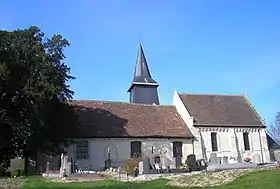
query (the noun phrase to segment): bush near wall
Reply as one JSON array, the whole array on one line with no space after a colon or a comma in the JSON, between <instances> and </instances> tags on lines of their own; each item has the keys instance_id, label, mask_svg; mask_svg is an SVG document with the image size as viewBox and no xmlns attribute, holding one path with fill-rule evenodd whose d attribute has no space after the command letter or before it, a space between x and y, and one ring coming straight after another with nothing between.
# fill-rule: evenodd
<instances>
[{"instance_id":1,"label":"bush near wall","mask_svg":"<svg viewBox=\"0 0 280 189\"><path fill-rule=\"evenodd\" d=\"M136 170L134 169L139 169L139 164L140 158L134 157L131 158L124 161L124 168L125 172L130 174L131 173L134 171Z\"/></svg>"},{"instance_id":2,"label":"bush near wall","mask_svg":"<svg viewBox=\"0 0 280 189\"><path fill-rule=\"evenodd\" d=\"M11 159L11 165L8 170L9 170L11 177L16 177L23 176L24 174L24 159L18 158L14 158L16 159Z\"/></svg>"}]
</instances>

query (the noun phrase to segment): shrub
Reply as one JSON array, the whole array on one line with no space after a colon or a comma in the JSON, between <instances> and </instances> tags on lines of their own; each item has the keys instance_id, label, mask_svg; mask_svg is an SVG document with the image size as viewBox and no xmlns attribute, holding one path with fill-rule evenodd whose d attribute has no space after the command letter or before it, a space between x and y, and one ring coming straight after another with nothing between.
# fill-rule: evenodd
<instances>
[{"instance_id":1,"label":"shrub","mask_svg":"<svg viewBox=\"0 0 280 189\"><path fill-rule=\"evenodd\" d=\"M19 177L24 175L24 170L21 169L9 168L9 170L11 177Z\"/></svg>"},{"instance_id":2,"label":"shrub","mask_svg":"<svg viewBox=\"0 0 280 189\"><path fill-rule=\"evenodd\" d=\"M139 165L140 158L134 157L131 158L124 161L124 169L126 173L131 173L137 169L138 169Z\"/></svg>"},{"instance_id":3,"label":"shrub","mask_svg":"<svg viewBox=\"0 0 280 189\"><path fill-rule=\"evenodd\" d=\"M10 177L11 175L8 169L3 167L0 167L0 177Z\"/></svg>"},{"instance_id":4,"label":"shrub","mask_svg":"<svg viewBox=\"0 0 280 189\"><path fill-rule=\"evenodd\" d=\"M182 165L178 167L178 169L183 170L187 170L188 169L188 165L186 163L182 164Z\"/></svg>"}]
</instances>

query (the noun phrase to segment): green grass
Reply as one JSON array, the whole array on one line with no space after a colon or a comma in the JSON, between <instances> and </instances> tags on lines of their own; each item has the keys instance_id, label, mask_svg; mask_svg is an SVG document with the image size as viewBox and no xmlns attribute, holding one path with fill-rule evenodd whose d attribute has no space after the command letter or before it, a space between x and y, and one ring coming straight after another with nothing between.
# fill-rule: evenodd
<instances>
[{"instance_id":1,"label":"green grass","mask_svg":"<svg viewBox=\"0 0 280 189\"><path fill-rule=\"evenodd\" d=\"M39 177L28 177L30 178L25 178L21 187L23 189L29 189L33 188L46 189L56 188L57 189L81 189L85 188L100 189L179 189L181 188L167 185L168 180L162 179L138 183L127 182L111 181L107 180L101 181L85 182L63 183L59 183L51 182ZM280 188L280 170L272 170L268 171L264 171L254 172L239 178L233 182L226 185L219 186L213 187L207 187L202 189L263 189L276 189Z\"/></svg>"}]
</instances>

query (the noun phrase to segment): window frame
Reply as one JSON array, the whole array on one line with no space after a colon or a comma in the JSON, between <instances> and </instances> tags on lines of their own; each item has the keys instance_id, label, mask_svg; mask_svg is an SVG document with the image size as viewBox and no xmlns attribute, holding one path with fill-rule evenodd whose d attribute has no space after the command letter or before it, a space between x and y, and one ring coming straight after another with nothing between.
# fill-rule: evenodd
<instances>
[{"instance_id":1,"label":"window frame","mask_svg":"<svg viewBox=\"0 0 280 189\"><path fill-rule=\"evenodd\" d=\"M183 157L183 145L182 141L175 141L171 144L173 144L173 157Z\"/></svg>"},{"instance_id":2,"label":"window frame","mask_svg":"<svg viewBox=\"0 0 280 189\"><path fill-rule=\"evenodd\" d=\"M86 141L78 141L76 142L75 151L75 156L77 160L80 160L89 159L89 141L85 140Z\"/></svg>"},{"instance_id":3,"label":"window frame","mask_svg":"<svg viewBox=\"0 0 280 189\"><path fill-rule=\"evenodd\" d=\"M217 152L218 151L218 147L217 134L216 132L211 132L210 136L211 134L211 146L212 152Z\"/></svg>"},{"instance_id":4,"label":"window frame","mask_svg":"<svg viewBox=\"0 0 280 189\"><path fill-rule=\"evenodd\" d=\"M140 141L133 141L131 142L130 143L130 154L131 158L135 157L138 158L142 157L142 142Z\"/></svg>"},{"instance_id":5,"label":"window frame","mask_svg":"<svg viewBox=\"0 0 280 189\"><path fill-rule=\"evenodd\" d=\"M248 132L244 132L243 135L243 140L244 150L246 151L250 151L250 144L249 133Z\"/></svg>"}]
</instances>

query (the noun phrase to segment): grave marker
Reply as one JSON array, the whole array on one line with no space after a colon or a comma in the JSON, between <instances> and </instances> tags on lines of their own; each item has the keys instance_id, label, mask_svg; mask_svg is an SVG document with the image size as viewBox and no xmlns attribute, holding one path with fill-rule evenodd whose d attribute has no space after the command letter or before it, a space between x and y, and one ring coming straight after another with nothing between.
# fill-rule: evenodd
<instances>
[{"instance_id":1,"label":"grave marker","mask_svg":"<svg viewBox=\"0 0 280 189\"><path fill-rule=\"evenodd\" d=\"M228 164L228 157L227 156L223 156L223 164Z\"/></svg>"},{"instance_id":2,"label":"grave marker","mask_svg":"<svg viewBox=\"0 0 280 189\"><path fill-rule=\"evenodd\" d=\"M217 164L217 154L215 153L211 153L210 156L210 165Z\"/></svg>"},{"instance_id":3,"label":"grave marker","mask_svg":"<svg viewBox=\"0 0 280 189\"><path fill-rule=\"evenodd\" d=\"M187 161L186 159L187 163L187 164L189 168L193 168L197 167L196 158L197 157L193 154L187 156Z\"/></svg>"}]
</instances>

